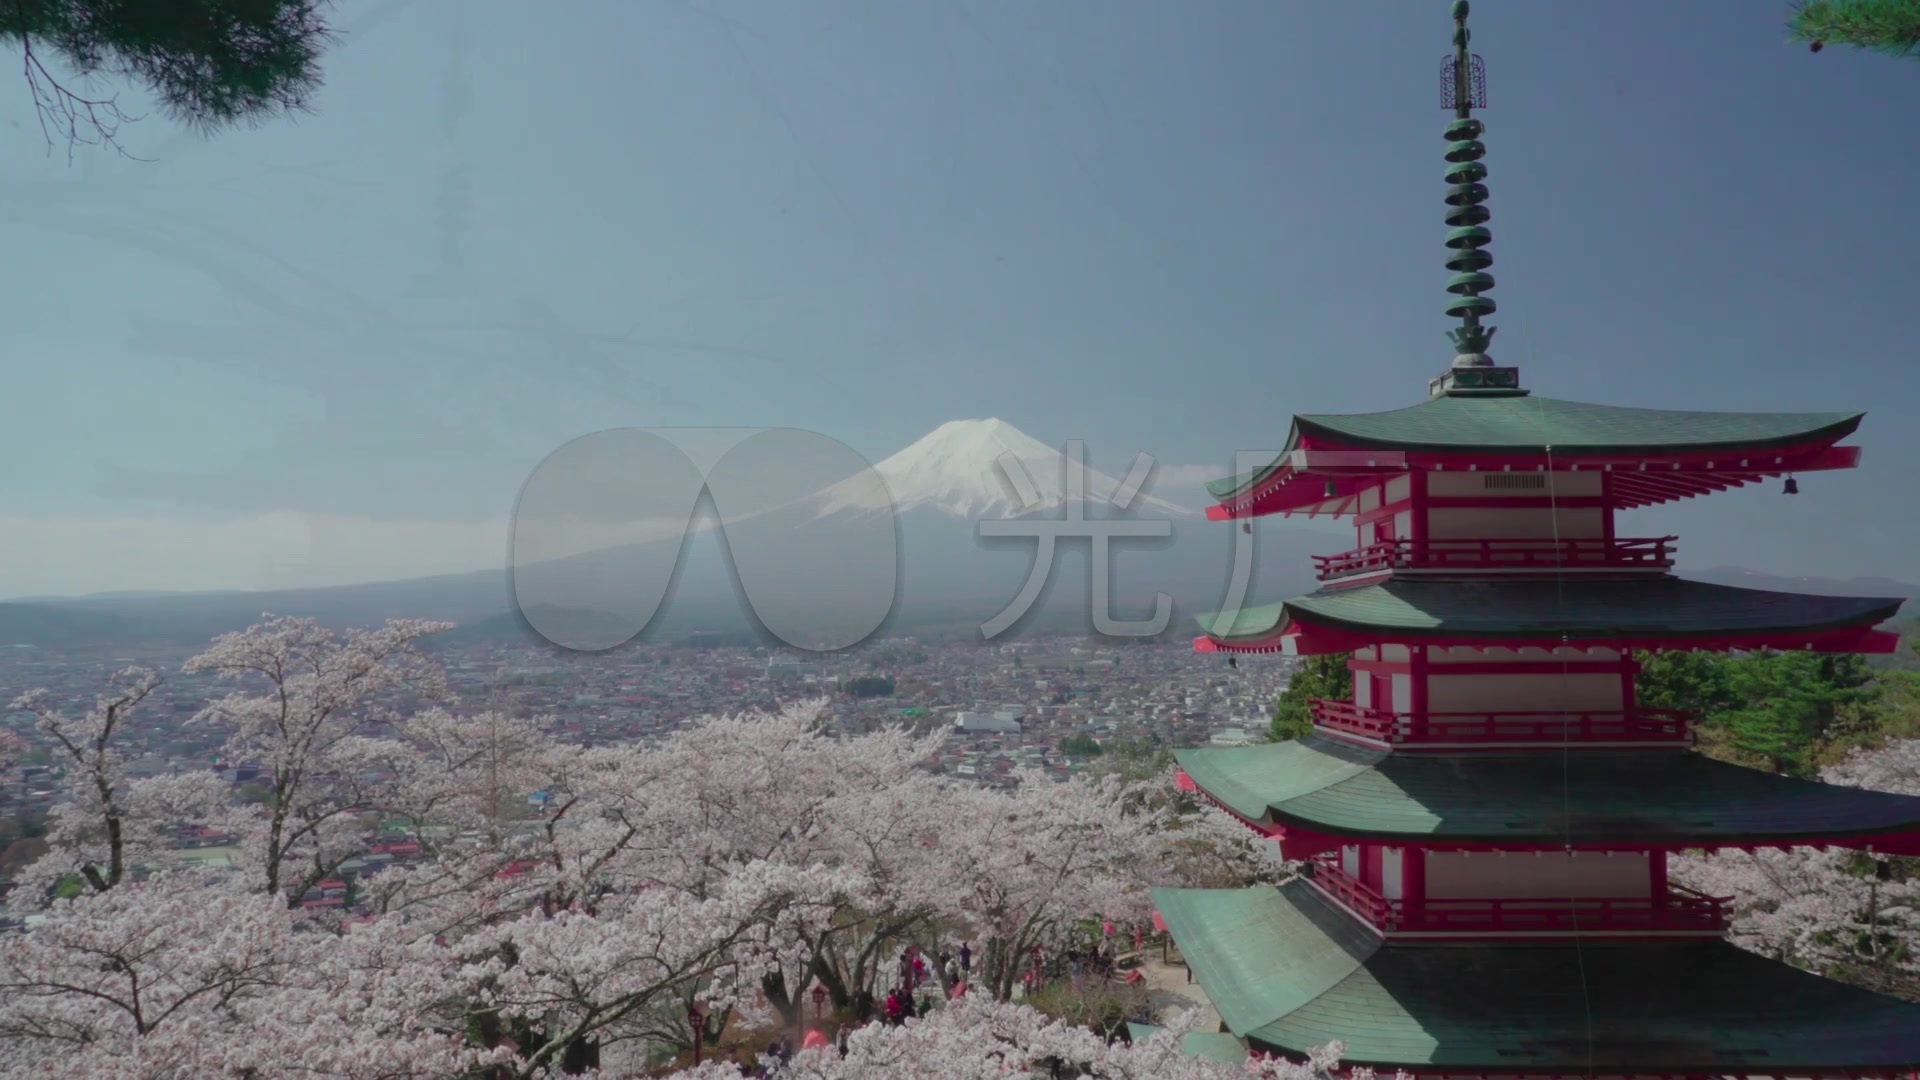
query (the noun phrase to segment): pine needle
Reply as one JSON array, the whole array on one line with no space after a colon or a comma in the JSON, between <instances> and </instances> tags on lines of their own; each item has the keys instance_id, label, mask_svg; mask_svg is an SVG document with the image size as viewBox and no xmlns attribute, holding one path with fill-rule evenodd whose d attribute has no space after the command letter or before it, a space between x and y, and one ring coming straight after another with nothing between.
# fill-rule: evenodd
<instances>
[{"instance_id":1,"label":"pine needle","mask_svg":"<svg viewBox=\"0 0 1920 1080\"><path fill-rule=\"evenodd\" d=\"M1788 25L1792 40L1808 43L1816 53L1827 44L1849 45L1898 57L1920 59L1920 0L1803 0L1795 9Z\"/></svg>"}]
</instances>

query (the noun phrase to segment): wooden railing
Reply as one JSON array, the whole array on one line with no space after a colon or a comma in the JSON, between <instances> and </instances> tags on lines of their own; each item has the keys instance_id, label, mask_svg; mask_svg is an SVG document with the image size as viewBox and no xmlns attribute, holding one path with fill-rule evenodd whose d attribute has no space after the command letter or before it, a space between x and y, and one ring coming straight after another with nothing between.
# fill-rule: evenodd
<instances>
[{"instance_id":1,"label":"wooden railing","mask_svg":"<svg viewBox=\"0 0 1920 1080\"><path fill-rule=\"evenodd\" d=\"M1312 882L1349 909L1375 925L1388 930L1396 928L1400 913L1400 902L1390 900L1341 868L1338 855L1317 857L1313 861Z\"/></svg>"},{"instance_id":2,"label":"wooden railing","mask_svg":"<svg viewBox=\"0 0 1920 1080\"><path fill-rule=\"evenodd\" d=\"M1361 707L1350 702L1312 698L1309 709L1315 723L1321 727L1392 744L1430 742L1463 744L1482 743L1556 743L1687 742L1692 717L1681 711L1637 708L1629 711L1544 711L1430 712L1420 716Z\"/></svg>"},{"instance_id":3,"label":"wooden railing","mask_svg":"<svg viewBox=\"0 0 1920 1080\"><path fill-rule=\"evenodd\" d=\"M1315 857L1312 881L1332 898L1386 932L1455 933L1459 934L1677 932L1717 933L1725 928L1727 897L1715 897L1668 882L1664 895L1648 898L1490 898L1427 900L1412 903L1390 899L1341 869L1338 856Z\"/></svg>"},{"instance_id":4,"label":"wooden railing","mask_svg":"<svg viewBox=\"0 0 1920 1080\"><path fill-rule=\"evenodd\" d=\"M1313 557L1320 580L1391 569L1460 569L1517 568L1543 570L1564 567L1587 569L1603 568L1660 569L1673 567L1676 536L1651 538L1505 539L1389 540L1335 555Z\"/></svg>"}]
</instances>

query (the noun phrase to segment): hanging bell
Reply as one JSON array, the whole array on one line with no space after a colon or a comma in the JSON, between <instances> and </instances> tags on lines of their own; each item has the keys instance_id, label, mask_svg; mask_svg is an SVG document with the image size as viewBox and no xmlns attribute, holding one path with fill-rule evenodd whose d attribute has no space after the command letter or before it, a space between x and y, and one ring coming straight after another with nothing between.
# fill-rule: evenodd
<instances>
[{"instance_id":1,"label":"hanging bell","mask_svg":"<svg viewBox=\"0 0 1920 1080\"><path fill-rule=\"evenodd\" d=\"M1334 478L1328 478L1325 483L1324 490L1324 494L1326 498L1335 498L1338 494L1337 486Z\"/></svg>"},{"instance_id":2,"label":"hanging bell","mask_svg":"<svg viewBox=\"0 0 1920 1080\"><path fill-rule=\"evenodd\" d=\"M1796 480L1793 476L1789 475L1784 482L1783 493L1789 495L1795 495L1799 493L1799 488Z\"/></svg>"},{"instance_id":3,"label":"hanging bell","mask_svg":"<svg viewBox=\"0 0 1920 1080\"><path fill-rule=\"evenodd\" d=\"M1243 521L1242 528L1243 532L1250 535L1253 531L1250 521Z\"/></svg>"},{"instance_id":4,"label":"hanging bell","mask_svg":"<svg viewBox=\"0 0 1920 1080\"><path fill-rule=\"evenodd\" d=\"M1231 656L1227 656L1227 667L1237 669L1237 657Z\"/></svg>"}]
</instances>

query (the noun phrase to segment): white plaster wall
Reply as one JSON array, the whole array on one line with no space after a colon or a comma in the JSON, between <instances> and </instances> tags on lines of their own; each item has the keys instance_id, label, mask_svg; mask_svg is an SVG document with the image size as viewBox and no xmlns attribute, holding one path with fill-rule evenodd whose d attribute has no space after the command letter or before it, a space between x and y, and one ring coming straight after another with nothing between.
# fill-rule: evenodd
<instances>
[{"instance_id":1,"label":"white plaster wall","mask_svg":"<svg viewBox=\"0 0 1920 1080\"><path fill-rule=\"evenodd\" d=\"M1517 539L1538 540L1595 538L1604 536L1604 510L1597 507L1553 507L1433 507L1428 510L1428 540L1468 539Z\"/></svg>"},{"instance_id":2,"label":"white plaster wall","mask_svg":"<svg viewBox=\"0 0 1920 1080\"><path fill-rule=\"evenodd\" d=\"M1412 678L1410 674L1393 674L1391 678L1391 691L1394 699L1387 707L1399 712L1407 712L1411 708L1412 698L1411 690Z\"/></svg>"},{"instance_id":3,"label":"white plaster wall","mask_svg":"<svg viewBox=\"0 0 1920 1080\"><path fill-rule=\"evenodd\" d=\"M1355 673L1352 680L1353 690L1352 696L1355 704L1361 708L1372 708L1372 678L1364 673Z\"/></svg>"},{"instance_id":4,"label":"white plaster wall","mask_svg":"<svg viewBox=\"0 0 1920 1080\"><path fill-rule=\"evenodd\" d=\"M1411 481L1410 477L1403 475L1390 478L1385 485L1385 501L1389 503L1401 501L1411 497Z\"/></svg>"},{"instance_id":5,"label":"white plaster wall","mask_svg":"<svg viewBox=\"0 0 1920 1080\"><path fill-rule=\"evenodd\" d=\"M1425 888L1428 899L1511 898L1648 898L1651 894L1651 871L1647 853L1572 852L1514 853L1484 852L1427 852Z\"/></svg>"},{"instance_id":6,"label":"white plaster wall","mask_svg":"<svg viewBox=\"0 0 1920 1080\"><path fill-rule=\"evenodd\" d=\"M1341 855L1341 865L1344 872L1349 876L1357 880L1361 878L1360 859L1360 848L1356 845L1347 845L1342 848Z\"/></svg>"},{"instance_id":7,"label":"white plaster wall","mask_svg":"<svg viewBox=\"0 0 1920 1080\"><path fill-rule=\"evenodd\" d=\"M1359 512L1365 512L1377 509L1381 504L1381 489L1379 485L1362 488L1359 493Z\"/></svg>"},{"instance_id":8,"label":"white plaster wall","mask_svg":"<svg viewBox=\"0 0 1920 1080\"><path fill-rule=\"evenodd\" d=\"M1474 648L1465 646L1443 647L1428 646L1425 651L1428 661L1435 664L1506 663L1535 660L1540 661L1557 661L1563 658L1578 661L1614 661L1620 659L1619 651L1605 648L1590 648L1584 649L1568 646L1559 646L1551 649L1529 646L1514 648L1500 646L1484 648Z\"/></svg>"},{"instance_id":9,"label":"white plaster wall","mask_svg":"<svg viewBox=\"0 0 1920 1080\"><path fill-rule=\"evenodd\" d=\"M1380 648L1381 654L1380 659L1387 662L1399 663L1408 661L1410 657L1408 646L1400 644L1385 644Z\"/></svg>"},{"instance_id":10,"label":"white plaster wall","mask_svg":"<svg viewBox=\"0 0 1920 1080\"><path fill-rule=\"evenodd\" d=\"M1617 712L1622 706L1622 682L1619 674L1570 674L1548 671L1537 674L1476 675L1464 671L1430 676L1427 685L1428 709L1433 712L1523 712L1527 710Z\"/></svg>"},{"instance_id":11,"label":"white plaster wall","mask_svg":"<svg viewBox=\"0 0 1920 1080\"><path fill-rule=\"evenodd\" d=\"M1495 471L1441 471L1427 473L1427 492L1429 496L1454 497L1500 494L1554 495L1570 497L1593 497L1603 494L1602 475L1599 471L1561 471L1534 473L1546 477L1545 486L1519 493L1510 488L1489 486L1486 477L1505 475L1527 475L1521 472L1507 473Z\"/></svg>"},{"instance_id":12,"label":"white plaster wall","mask_svg":"<svg viewBox=\"0 0 1920 1080\"><path fill-rule=\"evenodd\" d=\"M1389 847L1384 849L1382 867L1382 893L1388 900L1398 900L1403 898L1403 874L1405 853L1403 849Z\"/></svg>"}]
</instances>

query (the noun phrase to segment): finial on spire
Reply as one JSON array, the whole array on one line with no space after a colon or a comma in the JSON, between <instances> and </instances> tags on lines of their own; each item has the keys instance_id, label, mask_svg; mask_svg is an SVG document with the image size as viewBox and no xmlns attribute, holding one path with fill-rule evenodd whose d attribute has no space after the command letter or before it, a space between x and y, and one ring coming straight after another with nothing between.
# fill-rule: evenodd
<instances>
[{"instance_id":1,"label":"finial on spire","mask_svg":"<svg viewBox=\"0 0 1920 1080\"><path fill-rule=\"evenodd\" d=\"M1468 0L1454 0L1452 7L1454 53L1442 61L1442 105L1456 113L1445 129L1448 191L1445 200L1449 208L1445 220L1450 228L1444 243L1451 252L1445 264L1453 273L1446 290L1455 297L1447 304L1446 313L1461 320L1461 325L1447 332L1457 351L1451 369L1493 369L1494 362L1487 352L1497 328L1480 324L1480 319L1497 311L1495 300L1485 295L1496 283L1488 270L1494 259L1486 249L1492 238L1488 222L1485 156L1484 124L1471 116L1473 109L1487 107L1484 61L1468 49L1471 36L1466 24L1470 8ZM1449 374L1433 381L1432 392L1436 394L1458 390L1518 392L1518 369L1500 368L1463 379Z\"/></svg>"},{"instance_id":2,"label":"finial on spire","mask_svg":"<svg viewBox=\"0 0 1920 1080\"><path fill-rule=\"evenodd\" d=\"M1454 366L1484 366L1492 362L1485 356L1495 328L1480 326L1480 318L1497 310L1494 301L1482 294L1494 286L1494 278L1485 271L1494 261L1485 248L1492 236L1484 224L1491 216L1483 204L1487 198L1486 167L1480 162L1486 150L1480 139L1485 125L1471 117L1472 108L1485 108L1485 78L1483 61L1469 51L1470 33L1466 25L1470 7L1468 0L1454 0L1452 7L1455 53L1443 63L1443 105L1454 108L1456 119L1446 127L1448 171L1447 223L1451 228L1445 245L1454 252L1445 265L1454 272L1446 290L1458 297L1447 305L1447 314L1462 319L1462 326L1449 333L1459 355Z\"/></svg>"}]
</instances>

